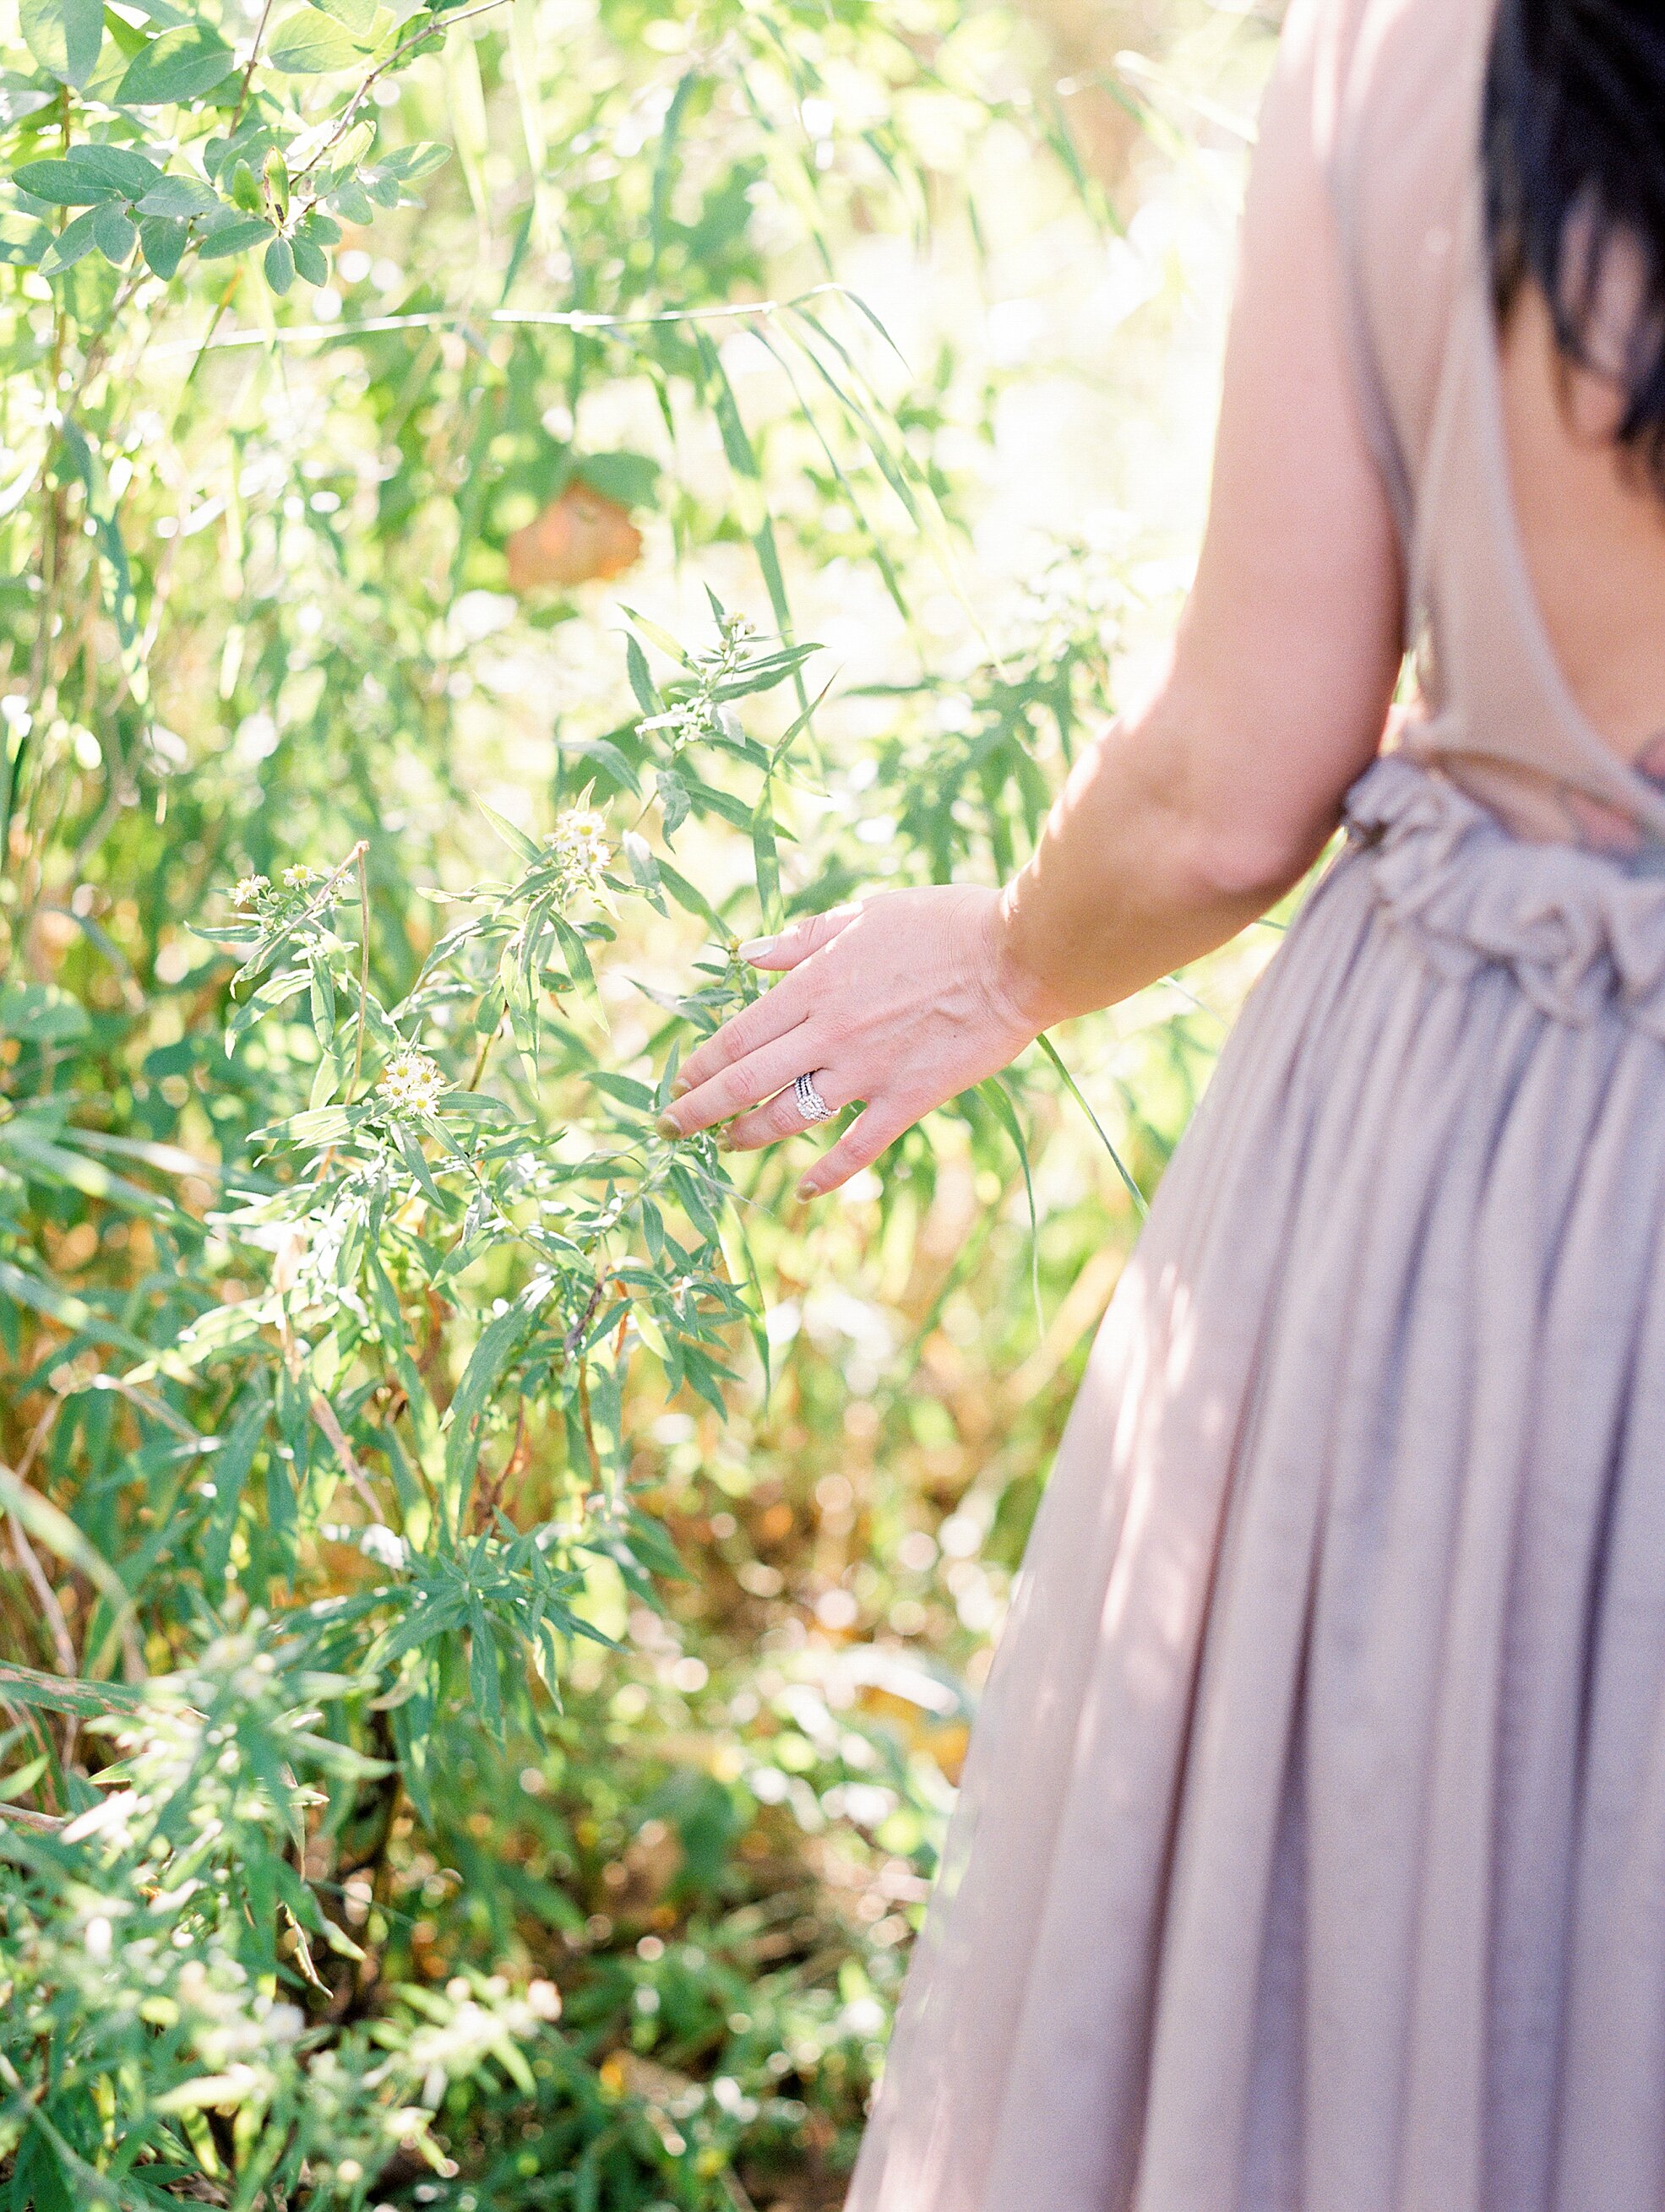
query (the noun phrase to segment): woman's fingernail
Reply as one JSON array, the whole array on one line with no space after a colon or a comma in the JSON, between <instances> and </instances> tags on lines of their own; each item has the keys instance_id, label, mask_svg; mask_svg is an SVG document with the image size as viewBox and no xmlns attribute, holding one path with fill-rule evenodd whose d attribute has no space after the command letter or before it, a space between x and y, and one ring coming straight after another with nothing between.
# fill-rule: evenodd
<instances>
[{"instance_id":1,"label":"woman's fingernail","mask_svg":"<svg viewBox=\"0 0 1665 2212\"><path fill-rule=\"evenodd\" d=\"M673 1098L681 1098L694 1086L685 1075L678 1074L674 1079L671 1085L671 1095Z\"/></svg>"},{"instance_id":2,"label":"woman's fingernail","mask_svg":"<svg viewBox=\"0 0 1665 2212\"><path fill-rule=\"evenodd\" d=\"M725 1129L716 1139L717 1148L721 1153L732 1153L739 1148L732 1134Z\"/></svg>"},{"instance_id":3,"label":"woman's fingernail","mask_svg":"<svg viewBox=\"0 0 1665 2212\"><path fill-rule=\"evenodd\" d=\"M808 1200L817 1194L815 1185L806 1178L798 1184L796 1194L800 1200Z\"/></svg>"},{"instance_id":4,"label":"woman's fingernail","mask_svg":"<svg viewBox=\"0 0 1665 2212\"><path fill-rule=\"evenodd\" d=\"M738 948L738 957L749 961L755 961L767 956L775 947L778 941L776 936L767 936L743 943Z\"/></svg>"},{"instance_id":5,"label":"woman's fingernail","mask_svg":"<svg viewBox=\"0 0 1665 2212\"><path fill-rule=\"evenodd\" d=\"M673 1139L680 1136L681 1133L675 1117L667 1112L659 1116L655 1125L659 1133L665 1137Z\"/></svg>"}]
</instances>

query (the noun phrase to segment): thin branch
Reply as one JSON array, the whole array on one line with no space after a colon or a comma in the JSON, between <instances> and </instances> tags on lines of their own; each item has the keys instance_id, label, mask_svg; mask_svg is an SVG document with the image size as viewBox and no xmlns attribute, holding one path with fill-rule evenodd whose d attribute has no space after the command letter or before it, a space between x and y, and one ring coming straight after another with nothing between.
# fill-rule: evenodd
<instances>
[{"instance_id":1,"label":"thin branch","mask_svg":"<svg viewBox=\"0 0 1665 2212\"><path fill-rule=\"evenodd\" d=\"M42 1832L55 1832L68 1825L70 1815L52 1815L40 1813L9 1802L0 1802L0 1826L9 1822Z\"/></svg>"},{"instance_id":2,"label":"thin branch","mask_svg":"<svg viewBox=\"0 0 1665 2212\"><path fill-rule=\"evenodd\" d=\"M563 1339L563 1350L568 1356L576 1352L599 1304L609 1279L608 1274L604 1271L596 1279L585 1307L567 1332Z\"/></svg>"},{"instance_id":3,"label":"thin branch","mask_svg":"<svg viewBox=\"0 0 1665 2212\"><path fill-rule=\"evenodd\" d=\"M361 840L355 849L361 910L361 954L359 973L359 1008L353 1065L343 1104L351 1106L361 1075L368 1014L370 939L370 909L366 862L367 843Z\"/></svg>"},{"instance_id":4,"label":"thin branch","mask_svg":"<svg viewBox=\"0 0 1665 2212\"><path fill-rule=\"evenodd\" d=\"M395 49L386 60L372 70L359 86L328 138L292 181L295 186L305 181L345 134L375 83L438 30L447 30L507 4L507 0L483 0L483 3L455 14L432 18Z\"/></svg>"},{"instance_id":5,"label":"thin branch","mask_svg":"<svg viewBox=\"0 0 1665 2212\"><path fill-rule=\"evenodd\" d=\"M653 325L772 317L797 308L803 301L822 296L855 297L845 285L827 282L790 297L648 311L630 314L609 314L583 310L544 310L502 307L481 314L467 308L443 309L366 319L348 323L288 324L271 331L237 330L203 343L204 352L307 341L332 342L410 330L430 330L468 325L480 322L510 327L549 327L595 332ZM189 341L155 349L156 357L197 350Z\"/></svg>"},{"instance_id":6,"label":"thin branch","mask_svg":"<svg viewBox=\"0 0 1665 2212\"><path fill-rule=\"evenodd\" d=\"M80 1669L65 1614L18 1515L14 1511L8 1516L14 1551L35 1594L49 1627L60 1674L75 1680ZM65 1770L73 1763L78 1740L80 1715L71 1713L68 1719L59 1761Z\"/></svg>"},{"instance_id":7,"label":"thin branch","mask_svg":"<svg viewBox=\"0 0 1665 2212\"><path fill-rule=\"evenodd\" d=\"M260 51L275 0L265 0L256 27L249 58L243 75L239 100L229 125L228 135L235 131L245 112L250 94L252 78L259 59Z\"/></svg>"},{"instance_id":8,"label":"thin branch","mask_svg":"<svg viewBox=\"0 0 1665 2212\"><path fill-rule=\"evenodd\" d=\"M14 1511L8 1516L14 1549L46 1618L60 1673L73 1680L78 1674L77 1660L65 1615L18 1515Z\"/></svg>"},{"instance_id":9,"label":"thin branch","mask_svg":"<svg viewBox=\"0 0 1665 2212\"><path fill-rule=\"evenodd\" d=\"M351 1448L333 1407L323 1394L314 1392L310 1410L333 1447L343 1469L374 1520L380 1522L382 1511L380 1502Z\"/></svg>"}]
</instances>

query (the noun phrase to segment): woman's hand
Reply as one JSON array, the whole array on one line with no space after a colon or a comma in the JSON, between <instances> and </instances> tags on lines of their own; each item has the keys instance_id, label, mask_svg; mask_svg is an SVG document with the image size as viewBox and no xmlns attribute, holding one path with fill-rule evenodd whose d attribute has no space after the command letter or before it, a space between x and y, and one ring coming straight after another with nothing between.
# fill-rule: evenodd
<instances>
[{"instance_id":1,"label":"woman's hand","mask_svg":"<svg viewBox=\"0 0 1665 2212\"><path fill-rule=\"evenodd\" d=\"M927 1113L1005 1066L1036 1037L1042 1024L1026 1016L1005 946L1000 892L953 886L889 892L804 920L773 938L741 946L742 955L758 969L788 971L784 978L705 1041L680 1070L676 1100L659 1124L666 1134L682 1136L729 1121L724 1148L749 1151L804 1132L806 1126L791 1088L799 1075L810 1074L826 1104L836 1110L860 1099L864 1111L799 1184L799 1195L812 1196L839 1187Z\"/></svg>"}]
</instances>

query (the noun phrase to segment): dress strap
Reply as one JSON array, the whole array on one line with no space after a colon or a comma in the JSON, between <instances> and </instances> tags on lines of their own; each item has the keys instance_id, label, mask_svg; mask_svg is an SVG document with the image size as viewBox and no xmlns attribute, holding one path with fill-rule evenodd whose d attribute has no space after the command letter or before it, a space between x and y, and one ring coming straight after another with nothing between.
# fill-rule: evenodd
<instances>
[{"instance_id":1,"label":"dress strap","mask_svg":"<svg viewBox=\"0 0 1665 2212\"><path fill-rule=\"evenodd\" d=\"M1415 523L1415 504L1410 471L1391 407L1366 306L1360 214L1360 117L1368 93L1368 70L1358 66L1362 28L1368 0L1357 0L1334 14L1330 34L1337 49L1326 58L1334 108L1328 139L1328 173L1336 225L1345 321L1345 337L1363 428L1388 490L1407 567L1411 558ZM1411 602L1407 599L1407 643L1411 638Z\"/></svg>"}]
</instances>

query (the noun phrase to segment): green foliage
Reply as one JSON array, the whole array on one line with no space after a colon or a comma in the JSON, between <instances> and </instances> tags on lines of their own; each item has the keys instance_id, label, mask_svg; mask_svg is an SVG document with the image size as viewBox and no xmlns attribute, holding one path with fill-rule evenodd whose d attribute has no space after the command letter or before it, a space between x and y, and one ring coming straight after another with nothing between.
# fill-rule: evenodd
<instances>
[{"instance_id":1,"label":"green foliage","mask_svg":"<svg viewBox=\"0 0 1665 2212\"><path fill-rule=\"evenodd\" d=\"M793 618L797 585L829 561L867 567L905 617L959 559L949 363L905 386L878 321L833 276L851 231L918 231L941 185L924 144L1008 137L1021 105L987 24L939 0L308 5L262 10L23 0L2 83L0 590L0 2206L663 2207L727 2212L783 2174L829 2195L848 2159L966 1719L952 1670L853 1641L854 1480L808 1454L813 1509L782 1473L794 1436L939 1467L943 1395L916 1384L974 1271L1053 1289L1133 1217L1109 1158L1090 1211L1036 1246L1030 1131L1074 1108L1041 1059L900 1146L853 1250L848 1213L810 1221L772 1158L737 1169L708 1139L667 1144L654 1125L681 1056L756 988L737 941L868 884L1017 866L1086 721L1102 713L1128 586L1068 545L985 656L848 685ZM911 1318L884 1391L787 1353L817 1282L871 1267ZM1206 1069L1212 1033L1182 1008L1151 1030L1152 1113L1115 1130L1148 1182ZM911 1556L883 1588L924 1620L967 1551L874 1478L867 1533ZM1012 1477L981 1532L1009 1565L1026 1526L1045 1425L1019 1417ZM685 557L726 580L699 623L665 628L664 575ZM923 1236L945 1175L979 1199L945 1270ZM587 585L629 566L643 533L643 611L599 615ZM803 1540L820 1657L793 1643L784 1568ZM514 564L552 514L570 534L545 573ZM760 414L738 373L743 336L782 397Z\"/></svg>"}]
</instances>

